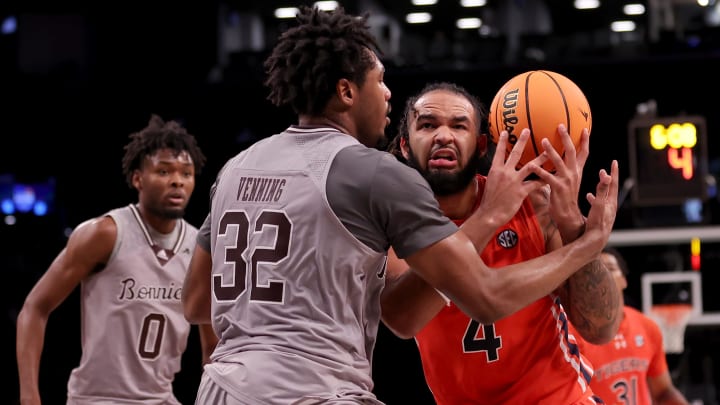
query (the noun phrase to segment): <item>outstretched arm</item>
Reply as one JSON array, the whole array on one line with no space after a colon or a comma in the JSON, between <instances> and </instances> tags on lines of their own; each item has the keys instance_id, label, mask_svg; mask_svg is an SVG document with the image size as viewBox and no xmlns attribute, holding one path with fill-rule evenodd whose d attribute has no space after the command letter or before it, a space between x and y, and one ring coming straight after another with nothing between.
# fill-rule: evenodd
<instances>
[{"instance_id":1,"label":"outstretched arm","mask_svg":"<svg viewBox=\"0 0 720 405\"><path fill-rule=\"evenodd\" d=\"M71 235L66 246L55 259L27 296L17 319L16 332L16 351L20 389L20 401L23 405L40 404L40 395L38 383L40 360L43 349L46 327L49 316L90 273L106 263L113 249L116 237L117 229L114 221L108 217L87 221L76 228Z\"/></svg>"}]
</instances>

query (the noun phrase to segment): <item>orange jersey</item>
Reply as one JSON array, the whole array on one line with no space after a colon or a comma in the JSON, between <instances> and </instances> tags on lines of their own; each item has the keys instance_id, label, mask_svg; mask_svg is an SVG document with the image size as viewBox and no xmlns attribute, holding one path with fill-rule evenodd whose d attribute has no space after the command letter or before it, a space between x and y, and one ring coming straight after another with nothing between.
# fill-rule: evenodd
<instances>
[{"instance_id":1,"label":"orange jersey","mask_svg":"<svg viewBox=\"0 0 720 405\"><path fill-rule=\"evenodd\" d=\"M606 404L622 404L651 405L652 402L646 378L660 375L668 370L662 339L662 334L658 326L649 318L636 309L626 306L623 311L624 316L619 329L612 342L602 345L593 345L583 341L580 342L583 355L592 363L595 371L594 376L591 381L591 387L596 395L600 397Z\"/></svg>"},{"instance_id":2,"label":"orange jersey","mask_svg":"<svg viewBox=\"0 0 720 405\"><path fill-rule=\"evenodd\" d=\"M451 302L415 336L418 346L427 383L438 405L492 405L509 404L564 405L582 403L594 403L588 383L592 373L581 361L575 339L568 336L568 323L566 315L557 297L546 296L513 314L493 324L483 325L471 319ZM526 199L517 214L505 225L499 228L481 256L490 267L498 267L527 260L545 254L545 241L530 201ZM484 185L484 177L479 177L481 191Z\"/></svg>"}]
</instances>

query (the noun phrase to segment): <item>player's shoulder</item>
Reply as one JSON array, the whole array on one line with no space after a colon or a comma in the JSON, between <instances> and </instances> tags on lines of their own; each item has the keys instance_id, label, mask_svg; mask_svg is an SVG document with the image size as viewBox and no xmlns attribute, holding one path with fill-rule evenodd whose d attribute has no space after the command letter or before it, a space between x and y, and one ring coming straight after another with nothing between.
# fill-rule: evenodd
<instances>
[{"instance_id":1,"label":"player's shoulder","mask_svg":"<svg viewBox=\"0 0 720 405\"><path fill-rule=\"evenodd\" d=\"M68 243L80 247L89 245L104 246L111 246L116 240L118 233L118 226L114 218L106 214L87 219L78 224L71 232Z\"/></svg>"},{"instance_id":2,"label":"player's shoulder","mask_svg":"<svg viewBox=\"0 0 720 405\"><path fill-rule=\"evenodd\" d=\"M115 213L124 208L115 209L101 215L90 218L83 221L74 228L73 233L76 232L105 233L109 232L113 233L117 231L117 221Z\"/></svg>"},{"instance_id":3,"label":"player's shoulder","mask_svg":"<svg viewBox=\"0 0 720 405\"><path fill-rule=\"evenodd\" d=\"M365 177L370 181L382 181L383 178L390 179L396 183L405 178L421 178L418 172L414 169L397 160L397 158L388 152L373 148L369 148L360 144L352 144L341 149L337 154L330 169L331 173L350 173L358 178Z\"/></svg>"}]
</instances>

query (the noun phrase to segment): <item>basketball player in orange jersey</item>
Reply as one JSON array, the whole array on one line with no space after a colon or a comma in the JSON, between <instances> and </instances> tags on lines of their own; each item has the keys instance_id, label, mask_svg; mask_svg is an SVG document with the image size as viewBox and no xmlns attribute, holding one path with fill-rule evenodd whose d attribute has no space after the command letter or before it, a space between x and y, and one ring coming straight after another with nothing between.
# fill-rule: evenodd
<instances>
[{"instance_id":1,"label":"basketball player in orange jersey","mask_svg":"<svg viewBox=\"0 0 720 405\"><path fill-rule=\"evenodd\" d=\"M620 327L613 340L603 345L595 345L580 341L581 352L593 365L595 372L590 384L594 392L607 404L616 405L632 404L637 405L689 405L682 394L673 384L667 365L661 330L654 321L636 309L625 305L623 295L619 294L619 302L622 310ZM628 267L624 259L616 249L607 246L601 255L601 260L610 272L619 290L624 290L627 286Z\"/></svg>"},{"instance_id":2,"label":"basketball player in orange jersey","mask_svg":"<svg viewBox=\"0 0 720 405\"><path fill-rule=\"evenodd\" d=\"M590 385L591 371L581 358L575 340L568 333L568 318L576 323L581 334L590 341L598 343L607 342L616 332L619 321L618 291L608 272L599 260L593 261L569 278L559 289L495 323L481 324L467 316L452 302L431 288L391 252L388 264L387 284L382 296L383 321L397 336L416 339L427 383L439 405L471 404L524 404L545 405L596 404ZM584 220L577 203L582 170L588 154L589 135L585 130L577 155L565 128L559 128L565 149L565 161L551 148L549 157L557 169L554 176L548 173L543 179L548 184L524 200L514 216L500 218L498 207L508 203L511 191L497 180L496 173L505 165L503 154L496 154L487 177L476 175L480 160L487 152L487 138L479 129L486 115L480 102L463 88L449 83L430 84L407 103L398 134L389 148L397 157L416 169L428 180L444 213L460 225L476 210L495 217L496 231L483 243L475 243L485 262L496 268L540 256L576 238L583 232ZM414 284L413 295L403 294L404 288Z\"/></svg>"},{"instance_id":3,"label":"basketball player in orange jersey","mask_svg":"<svg viewBox=\"0 0 720 405\"><path fill-rule=\"evenodd\" d=\"M67 385L67 404L180 404L173 393L172 382L181 365L191 326L184 317L181 300L181 291L198 230L182 218L195 186L195 176L204 166L205 158L194 137L175 121L164 122L159 116L152 116L147 127L131 135L121 164L128 186L137 190L138 201L83 222L74 229L65 246L27 296L17 319L17 358L20 388L20 403L24 405L40 405L39 369L46 327L50 314L80 285L82 356L78 366L73 369ZM211 328L204 324L200 329L203 359L206 363L217 339ZM66 403L64 398L41 398L48 404Z\"/></svg>"}]
</instances>

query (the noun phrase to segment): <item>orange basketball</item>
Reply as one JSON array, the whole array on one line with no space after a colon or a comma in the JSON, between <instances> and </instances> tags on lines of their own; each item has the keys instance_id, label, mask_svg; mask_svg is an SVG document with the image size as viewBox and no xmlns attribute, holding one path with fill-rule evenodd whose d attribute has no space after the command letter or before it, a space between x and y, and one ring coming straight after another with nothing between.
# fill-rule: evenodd
<instances>
[{"instance_id":1,"label":"orange basketball","mask_svg":"<svg viewBox=\"0 0 720 405\"><path fill-rule=\"evenodd\" d=\"M582 91L573 81L558 73L545 70L534 70L517 75L505 83L495 96L491 104L488 123L492 140L497 143L501 130L508 130L509 136L506 154L510 152L520 134L522 129L527 128L531 131L531 137L518 164L518 168L530 161L543 152L541 140L547 138L557 152L564 156L563 144L557 132L558 125L564 123L577 149L583 128L591 130L592 118L588 101ZM555 172L554 165L548 161L543 166L547 171Z\"/></svg>"}]
</instances>

